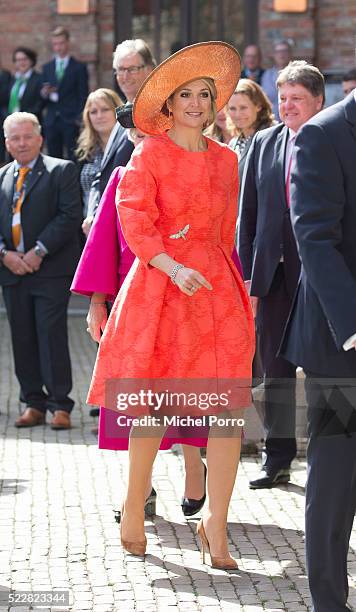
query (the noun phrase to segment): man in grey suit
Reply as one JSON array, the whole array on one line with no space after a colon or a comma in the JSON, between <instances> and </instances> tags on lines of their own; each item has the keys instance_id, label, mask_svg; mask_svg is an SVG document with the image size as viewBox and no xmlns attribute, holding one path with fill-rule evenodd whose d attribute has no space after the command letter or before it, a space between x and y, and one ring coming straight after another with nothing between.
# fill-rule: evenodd
<instances>
[{"instance_id":1,"label":"man in grey suit","mask_svg":"<svg viewBox=\"0 0 356 612\"><path fill-rule=\"evenodd\" d=\"M325 110L306 124L296 138L294 166L291 175L291 216L302 264L301 280L281 352L292 363L302 366L306 374L306 391L309 424L308 477L306 492L306 548L308 575L314 612L348 612L347 552L356 508L356 251L355 237L356 217L356 99L353 91L345 100Z\"/></svg>"},{"instance_id":2,"label":"man in grey suit","mask_svg":"<svg viewBox=\"0 0 356 612\"><path fill-rule=\"evenodd\" d=\"M47 410L52 413L51 428L56 429L68 429L71 425L70 416L74 403L69 396L72 384L67 332L67 309L71 279L79 258L79 229L81 218L81 207L78 172L73 162L52 158L41 154L42 139L38 119L32 113L15 112L4 120L5 144L14 161L0 169L0 280L10 326L16 374L19 381L21 392L20 398L25 404L25 410L15 423L17 427L30 427L44 423Z\"/></svg>"}]
</instances>

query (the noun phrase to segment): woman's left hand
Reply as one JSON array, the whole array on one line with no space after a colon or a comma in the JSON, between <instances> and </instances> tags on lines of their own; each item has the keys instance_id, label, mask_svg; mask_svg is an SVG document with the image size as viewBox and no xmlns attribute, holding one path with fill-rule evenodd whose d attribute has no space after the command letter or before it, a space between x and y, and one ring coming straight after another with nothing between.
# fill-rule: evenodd
<instances>
[{"instance_id":1,"label":"woman's left hand","mask_svg":"<svg viewBox=\"0 0 356 612\"><path fill-rule=\"evenodd\" d=\"M194 295L196 291L197 291L203 287L207 288L208 290L212 290L212 286L205 278L201 273L193 269L185 267L179 269L176 275L175 283L182 292L189 296Z\"/></svg>"},{"instance_id":2,"label":"woman's left hand","mask_svg":"<svg viewBox=\"0 0 356 612\"><path fill-rule=\"evenodd\" d=\"M94 220L93 216L90 216L85 218L82 224L82 230L86 237L88 236L90 230Z\"/></svg>"},{"instance_id":3,"label":"woman's left hand","mask_svg":"<svg viewBox=\"0 0 356 612\"><path fill-rule=\"evenodd\" d=\"M88 327L87 330L90 334L93 340L98 343L100 342L101 334L103 332L107 322L107 308L105 302L99 302L91 301L87 317L86 319Z\"/></svg>"}]
</instances>

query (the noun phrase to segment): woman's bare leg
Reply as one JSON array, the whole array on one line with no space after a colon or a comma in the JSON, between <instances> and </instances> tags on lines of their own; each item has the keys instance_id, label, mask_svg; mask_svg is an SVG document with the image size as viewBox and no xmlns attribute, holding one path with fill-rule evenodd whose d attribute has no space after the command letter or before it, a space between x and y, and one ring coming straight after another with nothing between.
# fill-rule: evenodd
<instances>
[{"instance_id":1,"label":"woman's bare leg","mask_svg":"<svg viewBox=\"0 0 356 612\"><path fill-rule=\"evenodd\" d=\"M226 528L228 511L239 463L241 447L241 428L229 429L227 437L221 437L223 432L221 427L212 426L210 429L207 450L207 465L208 469L207 482L207 504L204 513L204 525L212 555L219 557L229 557ZM237 415L241 417L241 411Z\"/></svg>"},{"instance_id":2,"label":"woman's bare leg","mask_svg":"<svg viewBox=\"0 0 356 612\"><path fill-rule=\"evenodd\" d=\"M152 467L160 445L165 429L161 429L155 428L154 437L150 437L150 431L146 432L145 437L142 436L142 429L133 428L131 432L129 444L129 467L127 491L124 506L124 515L121 520L123 538L128 541L133 542L142 541L144 538L144 508L147 495L148 484L152 474Z\"/></svg>"},{"instance_id":3,"label":"woman's bare leg","mask_svg":"<svg viewBox=\"0 0 356 612\"><path fill-rule=\"evenodd\" d=\"M191 499L198 500L202 498L205 490L205 475L204 464L201 457L200 448L194 446L182 444L185 466L185 482L184 497Z\"/></svg>"}]
</instances>

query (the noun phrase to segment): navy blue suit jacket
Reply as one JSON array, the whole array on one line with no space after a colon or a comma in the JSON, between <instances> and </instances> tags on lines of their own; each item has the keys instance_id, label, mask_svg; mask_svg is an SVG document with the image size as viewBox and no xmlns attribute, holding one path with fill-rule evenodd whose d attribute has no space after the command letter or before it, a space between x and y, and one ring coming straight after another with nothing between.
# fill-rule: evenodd
<instances>
[{"instance_id":1,"label":"navy blue suit jacket","mask_svg":"<svg viewBox=\"0 0 356 612\"><path fill-rule=\"evenodd\" d=\"M288 276L287 280L290 285L292 295L295 291L300 271L300 264L290 226L289 212L286 198L285 181L285 162L286 148L289 136L289 129L283 123L257 132L254 137L246 160L240 195L240 208L238 226L238 251L243 270L244 278L251 281L251 295L261 297L268 295L278 265L283 254L288 271Z\"/></svg>"},{"instance_id":2,"label":"navy blue suit jacket","mask_svg":"<svg viewBox=\"0 0 356 612\"><path fill-rule=\"evenodd\" d=\"M303 127L297 137L295 147L295 163L291 176L291 209L292 221L302 263L301 281L282 345L281 352L288 360L316 374L343 377L356 377L356 350L345 351L342 347L345 341L356 332L356 242L355 238L356 214L356 102L352 93L345 100L321 112Z\"/></svg>"},{"instance_id":3,"label":"navy blue suit jacket","mask_svg":"<svg viewBox=\"0 0 356 612\"><path fill-rule=\"evenodd\" d=\"M58 102L54 102L49 99L45 99L45 103L47 110L44 122L45 126L51 126L58 115L67 123L80 125L81 121L81 116L88 94L88 73L86 64L80 62L74 58L70 57L67 67L60 82L58 84L55 68L55 59L44 65L42 71L42 84L48 83L58 88L58 93L59 97Z\"/></svg>"}]
</instances>

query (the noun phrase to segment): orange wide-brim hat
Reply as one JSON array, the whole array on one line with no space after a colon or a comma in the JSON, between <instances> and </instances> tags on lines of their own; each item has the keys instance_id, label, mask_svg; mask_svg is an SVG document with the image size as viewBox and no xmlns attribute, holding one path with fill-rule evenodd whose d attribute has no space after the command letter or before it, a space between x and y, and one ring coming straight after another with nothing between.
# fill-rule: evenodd
<instances>
[{"instance_id":1,"label":"orange wide-brim hat","mask_svg":"<svg viewBox=\"0 0 356 612\"><path fill-rule=\"evenodd\" d=\"M222 109L234 92L241 73L241 61L237 50L230 44L219 41L209 41L188 46L180 50L166 59L150 73L140 88L134 102L133 111L133 119L136 127L147 134L160 134L171 128L173 123L172 117L167 116L162 110L167 100L177 88L194 80L205 78L213 78L217 91L216 107L218 111Z\"/></svg>"}]
</instances>

